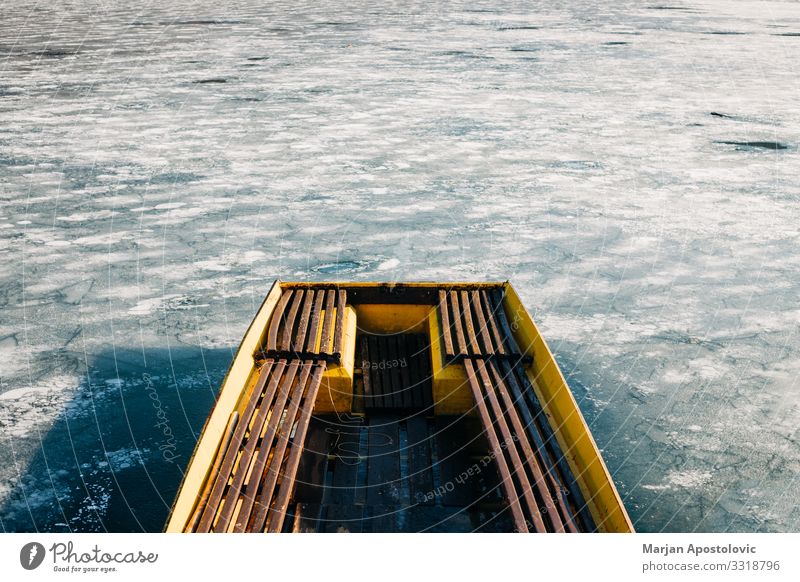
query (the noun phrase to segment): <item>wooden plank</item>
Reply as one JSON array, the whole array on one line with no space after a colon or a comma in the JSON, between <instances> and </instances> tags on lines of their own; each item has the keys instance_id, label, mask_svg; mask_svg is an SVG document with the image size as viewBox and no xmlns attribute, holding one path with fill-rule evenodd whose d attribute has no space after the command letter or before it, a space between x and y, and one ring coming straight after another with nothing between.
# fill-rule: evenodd
<instances>
[{"instance_id":1,"label":"wooden plank","mask_svg":"<svg viewBox=\"0 0 800 582\"><path fill-rule=\"evenodd\" d=\"M273 404L271 400L264 399L256 415L236 469L229 487L217 522L214 526L214 531L221 532L226 532L240 499L241 492L255 454L256 447L261 441L261 435L269 413L275 407L282 410L288 397L290 388L298 368L298 362L291 362L287 367Z\"/></svg>"},{"instance_id":2,"label":"wooden plank","mask_svg":"<svg viewBox=\"0 0 800 582\"><path fill-rule=\"evenodd\" d=\"M368 507L369 515L364 517L364 531L371 533L397 533L402 531L400 522L402 518L403 509L399 506L395 505L376 505Z\"/></svg>"},{"instance_id":3,"label":"wooden plank","mask_svg":"<svg viewBox=\"0 0 800 582\"><path fill-rule=\"evenodd\" d=\"M322 507L319 503L297 503L294 512L294 521L292 529L292 533L314 533L319 532Z\"/></svg>"},{"instance_id":4,"label":"wooden plank","mask_svg":"<svg viewBox=\"0 0 800 582\"><path fill-rule=\"evenodd\" d=\"M221 532L226 532L240 499L241 490L248 473L257 446L261 440L260 436L268 417L268 413L273 407L272 400L265 398L262 402L252 424L246 444L243 448L239 462L233 475L231 483L225 495L225 499L220 511L217 523L214 526L214 531ZM289 389L297 371L297 362L293 362L288 365L276 397L274 405L282 409L288 397Z\"/></svg>"},{"instance_id":5,"label":"wooden plank","mask_svg":"<svg viewBox=\"0 0 800 582\"><path fill-rule=\"evenodd\" d=\"M434 285L427 287L410 286L402 283L379 283L367 286L350 286L332 282L297 283L283 283L283 289L313 287L317 289L335 290L342 289L346 290L351 304L402 304L435 305L437 300L437 292L438 288Z\"/></svg>"},{"instance_id":6,"label":"wooden plank","mask_svg":"<svg viewBox=\"0 0 800 582\"><path fill-rule=\"evenodd\" d=\"M452 506L419 505L406 509L406 531L432 533L468 533L473 531L474 527L471 522L470 513L462 507Z\"/></svg>"},{"instance_id":7,"label":"wooden plank","mask_svg":"<svg viewBox=\"0 0 800 582\"><path fill-rule=\"evenodd\" d=\"M325 481L331 442L331 436L327 430L327 424L312 416L309 425L308 433L297 474L294 501L301 503L313 503L320 504L323 498Z\"/></svg>"},{"instance_id":8,"label":"wooden plank","mask_svg":"<svg viewBox=\"0 0 800 582\"><path fill-rule=\"evenodd\" d=\"M479 290L482 310L486 315L486 319L492 341L498 354L505 355L506 351L503 342L502 336L500 332L495 312L488 294L485 290Z\"/></svg>"},{"instance_id":9,"label":"wooden plank","mask_svg":"<svg viewBox=\"0 0 800 582\"><path fill-rule=\"evenodd\" d=\"M203 488L203 492L193 513L192 519L184 530L186 532L194 532L199 524L200 519L210 496L214 478L218 473L228 449L230 443L233 437L235 429L239 419L239 413L235 411L229 416L229 420L219 446L215 454L211 469L209 473L210 476Z\"/></svg>"},{"instance_id":10,"label":"wooden plank","mask_svg":"<svg viewBox=\"0 0 800 582\"><path fill-rule=\"evenodd\" d=\"M412 383L409 368L410 358L413 352L414 346L413 340L415 336L407 334L401 334L397 336L398 370L400 374L400 384L403 388L403 404L406 409L416 408L421 406L416 397L419 388Z\"/></svg>"},{"instance_id":11,"label":"wooden plank","mask_svg":"<svg viewBox=\"0 0 800 582\"><path fill-rule=\"evenodd\" d=\"M569 492L568 502L573 505L582 522L582 528L586 531L594 531L596 527L582 492L575 480L568 463L560 447L547 417L528 379L522 366L513 366L507 362L502 362L501 367L509 378L512 375L520 387L520 391L530 407L535 423L539 429L544 441L540 451L549 451L553 462L559 473L561 482Z\"/></svg>"},{"instance_id":12,"label":"wooden plank","mask_svg":"<svg viewBox=\"0 0 800 582\"><path fill-rule=\"evenodd\" d=\"M450 291L449 296L452 309L453 320L458 351L455 353L458 355L464 355L468 354L467 346L462 325L460 311L458 295L457 291Z\"/></svg>"},{"instance_id":13,"label":"wooden plank","mask_svg":"<svg viewBox=\"0 0 800 582\"><path fill-rule=\"evenodd\" d=\"M463 290L460 293L460 302L466 333L468 344L468 348L471 354L482 354L483 352L478 341L471 312L469 294L467 291Z\"/></svg>"},{"instance_id":14,"label":"wooden plank","mask_svg":"<svg viewBox=\"0 0 800 582\"><path fill-rule=\"evenodd\" d=\"M432 505L434 500L432 493L434 489L433 482L431 447L433 440L429 432L427 419L420 415L415 415L406 419L406 425L408 456L409 484L411 501L412 505Z\"/></svg>"},{"instance_id":15,"label":"wooden plank","mask_svg":"<svg viewBox=\"0 0 800 582\"><path fill-rule=\"evenodd\" d=\"M301 455L303 450L310 419L325 368L325 364L316 364L314 369L303 405L282 478L273 513L269 520L267 531L272 532L277 532L281 531L292 494L294 490L294 486Z\"/></svg>"},{"instance_id":16,"label":"wooden plank","mask_svg":"<svg viewBox=\"0 0 800 582\"><path fill-rule=\"evenodd\" d=\"M301 313L297 328L297 332L292 342L291 350L298 352L302 352L303 351L310 318L316 290L310 289L306 293L302 307Z\"/></svg>"},{"instance_id":17,"label":"wooden plank","mask_svg":"<svg viewBox=\"0 0 800 582\"><path fill-rule=\"evenodd\" d=\"M291 282L282 284L282 289L304 289L312 287L316 289L335 290L342 289L347 291L350 304L410 304L434 306L438 304L438 293L440 286L433 284L426 286L414 286L401 283L382 282L367 286L350 285L333 282L320 282L306 283ZM449 285L449 289L502 289L502 283L491 283L473 284L466 283Z\"/></svg>"},{"instance_id":18,"label":"wooden plank","mask_svg":"<svg viewBox=\"0 0 800 582\"><path fill-rule=\"evenodd\" d=\"M277 341L279 328L280 328L284 318L286 307L294 292L295 291L283 291L271 317L268 331L267 350L277 350Z\"/></svg>"},{"instance_id":19,"label":"wooden plank","mask_svg":"<svg viewBox=\"0 0 800 582\"><path fill-rule=\"evenodd\" d=\"M320 324L322 307L323 307L325 291L321 290L318 290L315 295L308 335L306 339L305 352L316 352L316 340L319 333L319 328Z\"/></svg>"},{"instance_id":20,"label":"wooden plank","mask_svg":"<svg viewBox=\"0 0 800 582\"><path fill-rule=\"evenodd\" d=\"M532 485L538 494L538 499L534 501L533 512L537 518L541 518L540 508L544 506L551 525L552 530L558 533L565 533L565 527L561 517L553 502L553 494L549 489L538 460L531 446L524 428L502 377L497 372L495 362L478 362L479 371L485 382L494 387L491 391L492 400L497 402L496 415L503 418L506 424L510 423L509 435L516 438L507 449L513 456L519 459L519 472L518 477L530 490ZM532 478L532 484L525 472L526 465Z\"/></svg>"},{"instance_id":21,"label":"wooden plank","mask_svg":"<svg viewBox=\"0 0 800 582\"><path fill-rule=\"evenodd\" d=\"M448 309L447 292L441 288L438 292L439 300L439 311L441 322L441 328L442 338L444 343L446 359L448 359L454 356L454 352L450 319Z\"/></svg>"},{"instance_id":22,"label":"wooden plank","mask_svg":"<svg viewBox=\"0 0 800 582\"><path fill-rule=\"evenodd\" d=\"M421 381L417 359L418 344L417 333L404 336L406 365L403 371L403 376L405 384L411 387L410 389L412 396L412 408L422 408L424 404L422 396Z\"/></svg>"},{"instance_id":23,"label":"wooden plank","mask_svg":"<svg viewBox=\"0 0 800 582\"><path fill-rule=\"evenodd\" d=\"M477 508L471 512L471 516L475 533L508 533L514 531L514 524L507 506L506 508L494 509Z\"/></svg>"},{"instance_id":24,"label":"wooden plank","mask_svg":"<svg viewBox=\"0 0 800 582\"><path fill-rule=\"evenodd\" d=\"M431 363L430 346L428 336L421 333L418 337L419 345L418 356L420 379L421 377L423 404L424 408L429 409L433 414L433 403L432 382L433 374L431 368Z\"/></svg>"},{"instance_id":25,"label":"wooden plank","mask_svg":"<svg viewBox=\"0 0 800 582\"><path fill-rule=\"evenodd\" d=\"M358 487L358 467L362 462L360 446L360 435L363 428L359 420L359 424L345 424L328 428L332 435L333 443L332 450L334 457L332 461L333 465L333 476L331 486L326 492L325 503L331 505L353 505L356 500L356 491Z\"/></svg>"},{"instance_id":26,"label":"wooden plank","mask_svg":"<svg viewBox=\"0 0 800 582\"><path fill-rule=\"evenodd\" d=\"M490 294L493 300L493 307L492 311L498 321L506 352L510 354L519 354L520 352L515 340L503 306L503 293L499 290L493 290Z\"/></svg>"},{"instance_id":27,"label":"wooden plank","mask_svg":"<svg viewBox=\"0 0 800 582\"><path fill-rule=\"evenodd\" d=\"M577 531L579 525L563 494L566 489L557 472L550 454L545 446L542 436L536 424L514 374L510 369L507 362L496 362L490 366L499 383L501 375L505 381L505 385L512 391L509 396L513 396L513 405L519 413L524 423L524 432L530 440L530 444L537 459L542 465L543 472L549 484L549 490L553 499L557 502L562 520L569 531Z\"/></svg>"},{"instance_id":28,"label":"wooden plank","mask_svg":"<svg viewBox=\"0 0 800 582\"><path fill-rule=\"evenodd\" d=\"M385 341L387 346L388 358L385 362L390 375L393 392L393 404L395 408L400 409L406 407L405 394L407 385L403 385L399 365L399 345L396 335L385 336Z\"/></svg>"},{"instance_id":29,"label":"wooden plank","mask_svg":"<svg viewBox=\"0 0 800 582\"><path fill-rule=\"evenodd\" d=\"M372 364L377 364L379 356L378 345L377 346L378 338L371 335L366 337L368 338L369 368L370 380L373 390L373 408L382 407L386 404L384 395L385 389L383 385L382 376L381 372Z\"/></svg>"},{"instance_id":30,"label":"wooden plank","mask_svg":"<svg viewBox=\"0 0 800 582\"><path fill-rule=\"evenodd\" d=\"M492 341L490 330L489 330L478 290L474 290L469 293L470 305L475 314L478 327L478 335L481 341L482 353L489 355L498 353Z\"/></svg>"},{"instance_id":31,"label":"wooden plank","mask_svg":"<svg viewBox=\"0 0 800 582\"><path fill-rule=\"evenodd\" d=\"M332 329L334 309L335 291L331 290L326 290L326 295L323 324L321 335L321 339L319 352L323 354L331 353L329 346L332 333Z\"/></svg>"},{"instance_id":32,"label":"wooden plank","mask_svg":"<svg viewBox=\"0 0 800 582\"><path fill-rule=\"evenodd\" d=\"M334 339L333 354L337 355L341 355L342 351L344 334L344 321L346 302L346 291L342 290L337 290L336 324Z\"/></svg>"},{"instance_id":33,"label":"wooden plank","mask_svg":"<svg viewBox=\"0 0 800 582\"><path fill-rule=\"evenodd\" d=\"M228 450L217 474L208 477L215 481L210 495L196 531L204 533L210 531L224 492L233 469L246 433L256 409L261 400L266 384L268 394L264 399L272 400L276 386L285 367L285 360L277 363L269 359L263 363L257 382L241 416L229 445Z\"/></svg>"},{"instance_id":34,"label":"wooden plank","mask_svg":"<svg viewBox=\"0 0 800 582\"><path fill-rule=\"evenodd\" d=\"M369 357L369 341L368 336L362 335L360 339L360 348L362 376L364 391L363 401L365 409L370 409L375 407L375 388L372 381L371 364Z\"/></svg>"},{"instance_id":35,"label":"wooden plank","mask_svg":"<svg viewBox=\"0 0 800 582\"><path fill-rule=\"evenodd\" d=\"M325 532L330 533L361 533L363 530L363 506L351 505L333 505L327 507L326 515L322 525Z\"/></svg>"},{"instance_id":36,"label":"wooden plank","mask_svg":"<svg viewBox=\"0 0 800 582\"><path fill-rule=\"evenodd\" d=\"M368 432L367 505L395 505L400 503L400 478L399 437L399 424L396 416L372 415L369 420Z\"/></svg>"},{"instance_id":37,"label":"wooden plank","mask_svg":"<svg viewBox=\"0 0 800 582\"><path fill-rule=\"evenodd\" d=\"M467 444L474 436L461 416L436 416L435 421L435 428L434 441L436 448L440 478L437 501L443 505L465 507L470 505L476 500L477 496L473 480L464 478L462 473L474 464L467 450Z\"/></svg>"},{"instance_id":38,"label":"wooden plank","mask_svg":"<svg viewBox=\"0 0 800 582\"><path fill-rule=\"evenodd\" d=\"M234 527L235 532L240 533L247 530L254 504L257 517L260 504L268 507L273 494L278 474L295 420L310 371L310 365L301 363L301 372L287 405L281 406L280 399L275 403L275 407L271 410L266 432L261 442L259 451L253 464L253 468ZM265 469L271 454L271 462L265 474ZM293 360L292 365L300 363Z\"/></svg>"},{"instance_id":39,"label":"wooden plank","mask_svg":"<svg viewBox=\"0 0 800 582\"><path fill-rule=\"evenodd\" d=\"M528 532L527 524L522 511L509 468L507 464L486 405L482 388L477 378L472 360L466 359L464 363L467 376L478 410L479 414L484 426L485 433L489 441L494 459L513 518L516 530L520 532Z\"/></svg>"},{"instance_id":40,"label":"wooden plank","mask_svg":"<svg viewBox=\"0 0 800 582\"><path fill-rule=\"evenodd\" d=\"M430 370L430 350L428 342L428 336L420 333L417 337L416 362L415 365L418 378L417 383L421 402L420 407L427 410L429 414L433 415L432 386L432 374Z\"/></svg>"},{"instance_id":41,"label":"wooden plank","mask_svg":"<svg viewBox=\"0 0 800 582\"><path fill-rule=\"evenodd\" d=\"M297 315L302 302L305 292L303 289L295 292L288 312L284 321L284 325L279 344L277 349L284 351L292 349L292 340L294 333L294 328Z\"/></svg>"},{"instance_id":42,"label":"wooden plank","mask_svg":"<svg viewBox=\"0 0 800 582\"><path fill-rule=\"evenodd\" d=\"M383 408L394 408L394 388L391 381L391 374L386 365L387 353L387 347L384 336L378 336L376 339L376 349L374 353L375 362L377 365L376 375L380 375L380 382L383 392L382 404Z\"/></svg>"},{"instance_id":43,"label":"wooden plank","mask_svg":"<svg viewBox=\"0 0 800 582\"><path fill-rule=\"evenodd\" d=\"M537 532L546 532L547 530L539 510L539 503L536 498L526 471L526 465L522 460L517 447L518 442L514 438L506 420L506 416L498 400L495 388L492 384L483 360L479 360L475 363L480 379L483 383L483 390L489 402L494 418L495 425L499 429L505 444L505 450L511 460L511 471L519 483L519 491L526 503L532 524Z\"/></svg>"}]
</instances>

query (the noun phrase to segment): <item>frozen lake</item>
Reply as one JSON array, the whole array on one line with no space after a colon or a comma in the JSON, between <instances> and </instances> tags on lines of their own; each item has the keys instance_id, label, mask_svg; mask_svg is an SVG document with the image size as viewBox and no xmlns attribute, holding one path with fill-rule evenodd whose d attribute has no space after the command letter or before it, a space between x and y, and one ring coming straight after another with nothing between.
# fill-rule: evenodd
<instances>
[{"instance_id":1,"label":"frozen lake","mask_svg":"<svg viewBox=\"0 0 800 582\"><path fill-rule=\"evenodd\" d=\"M592 429L638 531L797 531L800 527L800 303L800 4L785 2L620 1L599 10L592 2L424 2L399 10L394 2L321 2L32 2L4 0L0 24L0 524L5 531L159 531L233 351L273 279L426 280L511 280L540 324Z\"/></svg>"}]
</instances>

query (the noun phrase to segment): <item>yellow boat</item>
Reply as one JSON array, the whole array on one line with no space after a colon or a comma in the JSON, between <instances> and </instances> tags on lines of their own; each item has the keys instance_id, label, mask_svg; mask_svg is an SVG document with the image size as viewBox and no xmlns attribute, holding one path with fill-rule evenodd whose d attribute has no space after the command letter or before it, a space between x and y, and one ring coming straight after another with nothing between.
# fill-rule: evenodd
<instances>
[{"instance_id":1,"label":"yellow boat","mask_svg":"<svg viewBox=\"0 0 800 582\"><path fill-rule=\"evenodd\" d=\"M534 532L633 532L633 527L609 473L568 386L539 331L510 283L320 283L275 281L244 337L195 449L165 528L169 532L421 532L425 531Z\"/></svg>"}]
</instances>

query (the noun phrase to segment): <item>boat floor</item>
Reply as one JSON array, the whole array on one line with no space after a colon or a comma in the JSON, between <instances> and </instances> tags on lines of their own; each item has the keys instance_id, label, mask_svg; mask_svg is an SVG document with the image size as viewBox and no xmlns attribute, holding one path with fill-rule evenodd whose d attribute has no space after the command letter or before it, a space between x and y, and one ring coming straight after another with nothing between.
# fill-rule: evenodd
<instances>
[{"instance_id":1,"label":"boat floor","mask_svg":"<svg viewBox=\"0 0 800 582\"><path fill-rule=\"evenodd\" d=\"M284 525L284 531L307 532L512 532L514 525L500 489L498 475L489 455L489 448L478 420L469 417L443 416L428 418L420 414L412 415L372 412L362 417L317 416L312 419L298 475L294 500Z\"/></svg>"}]
</instances>

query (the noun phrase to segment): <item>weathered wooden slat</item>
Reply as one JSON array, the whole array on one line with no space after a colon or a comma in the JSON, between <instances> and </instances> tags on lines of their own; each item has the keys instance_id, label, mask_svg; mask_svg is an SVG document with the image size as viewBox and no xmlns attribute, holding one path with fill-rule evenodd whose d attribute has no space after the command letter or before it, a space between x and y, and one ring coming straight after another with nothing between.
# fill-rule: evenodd
<instances>
[{"instance_id":1,"label":"weathered wooden slat","mask_svg":"<svg viewBox=\"0 0 800 582\"><path fill-rule=\"evenodd\" d=\"M452 333L447 296L447 291L440 289L438 293L439 297L439 311L441 322L441 328L442 338L444 343L446 359L448 359L454 356L454 350L452 337Z\"/></svg>"},{"instance_id":2,"label":"weathered wooden slat","mask_svg":"<svg viewBox=\"0 0 800 582\"><path fill-rule=\"evenodd\" d=\"M342 290L338 290L336 294L337 298L336 317L334 341L333 350L333 354L339 355L342 353L344 337L344 321L346 302L346 291Z\"/></svg>"},{"instance_id":3,"label":"weathered wooden slat","mask_svg":"<svg viewBox=\"0 0 800 582\"><path fill-rule=\"evenodd\" d=\"M351 505L355 503L358 485L358 470L361 463L366 461L362 460L360 443L363 427L359 420L352 424L342 424L333 426L328 429L334 442L332 447L333 457L333 473L331 486L326 491L325 503L331 505Z\"/></svg>"},{"instance_id":4,"label":"weathered wooden slat","mask_svg":"<svg viewBox=\"0 0 800 582\"><path fill-rule=\"evenodd\" d=\"M506 445L505 449L510 458L512 475L519 481L521 494L527 506L531 522L537 532L546 532L547 530L539 511L539 504L536 499L525 469L525 465L517 449L516 443L508 426L505 416L497 398L496 391L487 373L483 360L477 360L476 365L479 376L483 384L483 391L487 397L494 416L494 423L498 427ZM489 431L489 426L484 428Z\"/></svg>"},{"instance_id":5,"label":"weathered wooden slat","mask_svg":"<svg viewBox=\"0 0 800 582\"><path fill-rule=\"evenodd\" d=\"M322 524L325 532L330 533L361 533L363 528L363 506L357 505L332 505L327 508L326 516Z\"/></svg>"},{"instance_id":6,"label":"weathered wooden slat","mask_svg":"<svg viewBox=\"0 0 800 582\"><path fill-rule=\"evenodd\" d=\"M212 464L209 476L217 476L229 446L234 434L235 429L239 419L239 412L233 411L230 416ZM203 489L203 492L193 513L192 519L184 530L186 532L194 532L198 525L209 498L214 479L209 477Z\"/></svg>"},{"instance_id":7,"label":"weathered wooden slat","mask_svg":"<svg viewBox=\"0 0 800 582\"><path fill-rule=\"evenodd\" d=\"M367 503L371 505L393 505L400 502L399 492L400 486L400 465L398 452L399 448L399 423L393 418L380 415L372 415L369 420L368 432Z\"/></svg>"},{"instance_id":8,"label":"weathered wooden slat","mask_svg":"<svg viewBox=\"0 0 800 582\"><path fill-rule=\"evenodd\" d=\"M293 361L288 365L273 405L266 397L262 402L253 422L247 441L242 451L239 463L225 497L218 520L214 527L214 531L223 532L227 531L229 525L239 501L241 489L248 474L255 450L261 439L261 435L270 411L274 408L282 410L287 400L290 388L298 369L299 361Z\"/></svg>"},{"instance_id":9,"label":"weathered wooden slat","mask_svg":"<svg viewBox=\"0 0 800 582\"><path fill-rule=\"evenodd\" d=\"M319 349L320 353L331 353L330 340L332 336L333 328L333 321L335 298L336 292L333 290L327 290L326 292L324 315L321 336L320 348Z\"/></svg>"},{"instance_id":10,"label":"weathered wooden slat","mask_svg":"<svg viewBox=\"0 0 800 582\"><path fill-rule=\"evenodd\" d=\"M505 355L506 352L493 307L489 295L486 290L480 290L479 293L480 297L481 309L485 316L492 341L498 354Z\"/></svg>"},{"instance_id":11,"label":"weathered wooden slat","mask_svg":"<svg viewBox=\"0 0 800 582\"><path fill-rule=\"evenodd\" d=\"M294 513L294 521L292 529L292 533L315 533L319 531L322 510L322 506L318 503L302 502L304 503L297 503Z\"/></svg>"},{"instance_id":12,"label":"weathered wooden slat","mask_svg":"<svg viewBox=\"0 0 800 582\"><path fill-rule=\"evenodd\" d=\"M407 509L405 513L408 524L406 530L413 532L438 533L468 533L474 530L469 511L465 511L462 507L454 506L420 505Z\"/></svg>"},{"instance_id":13,"label":"weathered wooden slat","mask_svg":"<svg viewBox=\"0 0 800 582\"><path fill-rule=\"evenodd\" d=\"M397 344L398 362L400 377L400 383L403 387L404 407L408 409L419 407L422 404L417 401L416 394L421 392L418 387L412 382L409 368L409 364L411 356L414 352L415 346L413 342L416 336L405 334L397 335Z\"/></svg>"},{"instance_id":14,"label":"weathered wooden slat","mask_svg":"<svg viewBox=\"0 0 800 582\"><path fill-rule=\"evenodd\" d=\"M369 341L368 336L362 335L360 339L360 347L362 378L364 389L364 405L365 409L371 409L375 407L375 397L374 388L372 380L371 367L369 356Z\"/></svg>"},{"instance_id":15,"label":"weathered wooden slat","mask_svg":"<svg viewBox=\"0 0 800 582\"><path fill-rule=\"evenodd\" d=\"M457 350L456 355L465 355L469 353L468 351L465 337L461 319L461 311L459 305L458 292L454 291L450 291L449 294L455 332Z\"/></svg>"},{"instance_id":16,"label":"weathered wooden slat","mask_svg":"<svg viewBox=\"0 0 800 582\"><path fill-rule=\"evenodd\" d=\"M424 406L424 402L422 384L422 377L420 373L417 358L418 358L419 346L418 334L411 334L404 337L403 341L404 345L404 351L405 365L402 370L403 380L410 393L412 403L411 407L416 410L420 409Z\"/></svg>"},{"instance_id":17,"label":"weathered wooden slat","mask_svg":"<svg viewBox=\"0 0 800 582\"><path fill-rule=\"evenodd\" d=\"M316 346L316 341L319 334L319 328L320 324L322 307L323 307L325 291L323 290L318 290L315 295L308 335L306 339L305 350L307 352L313 352L317 351Z\"/></svg>"},{"instance_id":18,"label":"weathered wooden slat","mask_svg":"<svg viewBox=\"0 0 800 582\"><path fill-rule=\"evenodd\" d=\"M406 419L406 427L408 452L409 486L412 505L433 505L433 481L431 447L432 438L429 432L427 419L420 415L415 415Z\"/></svg>"},{"instance_id":19,"label":"weathered wooden slat","mask_svg":"<svg viewBox=\"0 0 800 582\"><path fill-rule=\"evenodd\" d=\"M297 381L285 408L281 407L278 401L271 411L266 432L260 444L259 452L253 465L253 469L243 497L241 508L238 514L234 527L234 532L242 532L246 530L257 498L259 504L265 503L268 508L272 496L279 470L296 416L310 370L310 364L301 364L300 376ZM265 475L265 470L270 454L273 459Z\"/></svg>"},{"instance_id":20,"label":"weathered wooden slat","mask_svg":"<svg viewBox=\"0 0 800 582\"><path fill-rule=\"evenodd\" d=\"M423 402L423 407L433 413L433 407L432 378L430 346L427 335L421 334L418 337L418 343L419 349L417 350L418 358L418 367L421 385Z\"/></svg>"},{"instance_id":21,"label":"weathered wooden slat","mask_svg":"<svg viewBox=\"0 0 800 582\"><path fill-rule=\"evenodd\" d=\"M492 290L490 294L493 301L492 312L497 320L507 353L514 354L521 354L514 338L512 330L507 318L503 304L503 292L500 290Z\"/></svg>"},{"instance_id":22,"label":"weathered wooden slat","mask_svg":"<svg viewBox=\"0 0 800 582\"><path fill-rule=\"evenodd\" d=\"M304 290L299 290L294 292L291 304L284 320L284 324L283 329L278 346L278 350L286 351L292 349L292 340L294 332L295 323L299 309L302 303L305 292Z\"/></svg>"},{"instance_id":23,"label":"weathered wooden slat","mask_svg":"<svg viewBox=\"0 0 800 582\"><path fill-rule=\"evenodd\" d=\"M400 506L394 505L374 505L369 508L369 516L364 518L364 529L370 533L397 533L401 531L400 524L401 514L403 510Z\"/></svg>"},{"instance_id":24,"label":"weathered wooden slat","mask_svg":"<svg viewBox=\"0 0 800 582\"><path fill-rule=\"evenodd\" d=\"M505 379L506 387L510 388L514 406L521 416L525 426L525 431L530 439L537 459L542 462L544 474L550 484L549 488L553 497L557 501L564 526L571 531L577 531L580 527L565 498L564 493L566 487L561 480L546 447L542 436L519 386L514 374L507 365L507 362L497 362L491 366L493 372L496 377Z\"/></svg>"},{"instance_id":25,"label":"weathered wooden slat","mask_svg":"<svg viewBox=\"0 0 800 582\"><path fill-rule=\"evenodd\" d=\"M466 291L460 291L460 304L465 327L469 353L474 354L480 354L485 353L479 344L472 316L470 305L470 294Z\"/></svg>"},{"instance_id":26,"label":"weathered wooden slat","mask_svg":"<svg viewBox=\"0 0 800 582\"><path fill-rule=\"evenodd\" d=\"M266 345L267 350L277 350L278 333L284 318L287 305L294 292L290 290L284 290L280 297L277 305L271 317L268 333L267 346Z\"/></svg>"},{"instance_id":27,"label":"weathered wooden slat","mask_svg":"<svg viewBox=\"0 0 800 582\"><path fill-rule=\"evenodd\" d=\"M569 492L569 501L574 507L581 519L583 530L588 531L594 531L596 527L582 492L575 479L542 406L538 399L522 366L513 366L505 361L501 365L506 374L513 373L516 380L521 387L521 391L530 407L536 424L539 428L544 439L544 450L549 450L560 475L561 481L567 488Z\"/></svg>"},{"instance_id":28,"label":"weathered wooden slat","mask_svg":"<svg viewBox=\"0 0 800 582\"><path fill-rule=\"evenodd\" d=\"M323 497L325 480L331 443L331 435L326 429L328 425L312 415L309 425L308 433L297 474L295 492L293 500L299 503L312 503L321 504Z\"/></svg>"},{"instance_id":29,"label":"weathered wooden slat","mask_svg":"<svg viewBox=\"0 0 800 582\"><path fill-rule=\"evenodd\" d=\"M312 287L316 289L343 289L347 291L350 304L410 304L434 306L438 304L438 286L419 287L398 283L380 283L375 286L361 287L332 282L315 282L311 283L282 283L283 290L306 288ZM502 283L491 283L489 284L457 284L449 285L448 289L481 289L502 288Z\"/></svg>"},{"instance_id":30,"label":"weathered wooden slat","mask_svg":"<svg viewBox=\"0 0 800 582\"><path fill-rule=\"evenodd\" d=\"M277 532L281 531L290 499L294 489L294 485L301 456L303 449L311 415L325 368L325 364L316 364L308 387L289 455L286 461L286 465L272 515L269 520L267 531L272 532Z\"/></svg>"},{"instance_id":31,"label":"weathered wooden slat","mask_svg":"<svg viewBox=\"0 0 800 582\"><path fill-rule=\"evenodd\" d=\"M375 357L378 369L375 373L380 375L383 392L383 408L394 408L395 404L395 391L392 382L391 373L390 369L386 366L386 361L388 357L387 345L384 337L380 336L376 338L376 346Z\"/></svg>"},{"instance_id":32,"label":"weathered wooden slat","mask_svg":"<svg viewBox=\"0 0 800 582\"><path fill-rule=\"evenodd\" d=\"M481 342L481 349L483 354L494 354L499 353L492 340L491 335L482 306L480 296L478 290L474 290L469 293L469 300L470 306L476 317L478 329L477 330L479 338Z\"/></svg>"},{"instance_id":33,"label":"weathered wooden slat","mask_svg":"<svg viewBox=\"0 0 800 582\"><path fill-rule=\"evenodd\" d=\"M399 364L400 355L399 346L396 335L384 336L384 340L387 346L387 350L389 354L386 365L389 370L393 389L393 403L395 408L402 408L406 407L406 396L408 385L403 384Z\"/></svg>"},{"instance_id":34,"label":"weathered wooden slat","mask_svg":"<svg viewBox=\"0 0 800 582\"><path fill-rule=\"evenodd\" d=\"M303 352L310 317L316 291L312 289L306 291L298 324L296 333L292 341L291 350L298 352Z\"/></svg>"},{"instance_id":35,"label":"weathered wooden slat","mask_svg":"<svg viewBox=\"0 0 800 582\"><path fill-rule=\"evenodd\" d=\"M467 444L474 436L469 429L463 417L447 416L436 416L435 421L435 432L433 436L437 454L440 482L437 491L437 500L441 505L466 507L470 505L476 501L477 497L473 481L462 477L463 470L472 464L467 448Z\"/></svg>"},{"instance_id":36,"label":"weathered wooden slat","mask_svg":"<svg viewBox=\"0 0 800 582\"><path fill-rule=\"evenodd\" d=\"M384 393L385 389L383 385L381 373L374 364L377 364L379 356L377 342L377 337L371 336L367 336L369 372L371 385L373 392L373 398L372 407L382 407L385 405L384 398Z\"/></svg>"},{"instance_id":37,"label":"weathered wooden slat","mask_svg":"<svg viewBox=\"0 0 800 582\"><path fill-rule=\"evenodd\" d=\"M464 364L468 380L478 409L479 415L483 423L486 435L489 441L493 456L500 475L501 483L505 492L514 521L515 527L519 532L527 532L528 528L515 488L511 473L507 464L484 399L484 395L472 361L467 359Z\"/></svg>"},{"instance_id":38,"label":"weathered wooden slat","mask_svg":"<svg viewBox=\"0 0 800 582\"><path fill-rule=\"evenodd\" d=\"M418 409L423 406L421 379L418 368L417 361L418 343L417 334L405 335L403 339L404 347L404 355L406 364L402 370L403 380L406 386L410 387L413 408Z\"/></svg>"},{"instance_id":39,"label":"weathered wooden slat","mask_svg":"<svg viewBox=\"0 0 800 582\"><path fill-rule=\"evenodd\" d=\"M538 459L531 446L528 437L515 406L503 379L497 372L495 362L479 362L478 366L482 376L488 384L494 386L494 393L499 396L497 414L503 415L513 431L512 436L516 437L513 447L518 452L521 459L521 468L523 472L526 464L532 478L532 484L538 494L538 501L533 509L539 515L539 509L544 506L553 531L563 533L565 529L565 525L554 503L555 499L554 492L549 489ZM567 524L566 529L570 529Z\"/></svg>"},{"instance_id":40,"label":"weathered wooden slat","mask_svg":"<svg viewBox=\"0 0 800 582\"><path fill-rule=\"evenodd\" d=\"M204 510L197 528L197 532L206 532L210 531L236 460L246 433L256 409L267 385L267 394L264 398L271 401L280 376L285 368L285 361L275 362L269 359L263 364L256 384L237 425L218 473L210 477L214 482L208 502Z\"/></svg>"}]
</instances>

